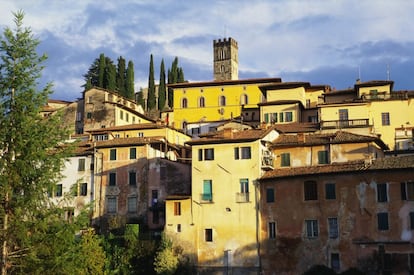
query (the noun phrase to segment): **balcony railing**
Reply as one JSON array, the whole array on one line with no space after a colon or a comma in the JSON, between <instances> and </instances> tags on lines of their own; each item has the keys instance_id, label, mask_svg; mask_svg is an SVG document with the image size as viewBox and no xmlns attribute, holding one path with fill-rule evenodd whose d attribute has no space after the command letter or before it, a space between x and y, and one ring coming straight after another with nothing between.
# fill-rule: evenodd
<instances>
[{"instance_id":1,"label":"balcony railing","mask_svg":"<svg viewBox=\"0 0 414 275\"><path fill-rule=\"evenodd\" d=\"M325 121L321 121L320 125L321 129L335 129L354 128L360 128L369 127L369 120L367 119L355 119L351 120L343 120Z\"/></svg>"},{"instance_id":2,"label":"balcony railing","mask_svg":"<svg viewBox=\"0 0 414 275\"><path fill-rule=\"evenodd\" d=\"M249 193L247 192L242 193L238 192L237 194L236 192L236 202L238 203L242 203L249 202Z\"/></svg>"}]
</instances>

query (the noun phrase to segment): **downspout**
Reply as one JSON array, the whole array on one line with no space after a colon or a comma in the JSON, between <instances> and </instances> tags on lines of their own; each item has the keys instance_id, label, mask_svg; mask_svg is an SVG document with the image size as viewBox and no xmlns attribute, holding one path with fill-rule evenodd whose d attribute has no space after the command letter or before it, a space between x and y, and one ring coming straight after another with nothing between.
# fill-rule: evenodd
<instances>
[{"instance_id":1,"label":"downspout","mask_svg":"<svg viewBox=\"0 0 414 275\"><path fill-rule=\"evenodd\" d=\"M257 251L259 263L259 274L263 273L262 272L261 252L260 233L260 228L259 209L259 199L258 195L259 191L259 182L257 179L253 181L255 188L255 204L256 224L256 237Z\"/></svg>"}]
</instances>

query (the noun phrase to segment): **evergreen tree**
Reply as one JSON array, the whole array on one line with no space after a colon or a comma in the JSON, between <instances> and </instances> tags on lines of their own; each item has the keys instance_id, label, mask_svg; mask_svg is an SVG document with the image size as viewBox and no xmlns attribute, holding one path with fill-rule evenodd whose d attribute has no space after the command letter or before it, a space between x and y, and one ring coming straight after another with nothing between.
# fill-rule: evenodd
<instances>
[{"instance_id":1,"label":"evergreen tree","mask_svg":"<svg viewBox=\"0 0 414 275\"><path fill-rule=\"evenodd\" d=\"M143 107L144 111L146 109L144 97L142 87L139 92L137 94L136 100L138 104L139 104Z\"/></svg>"},{"instance_id":2,"label":"evergreen tree","mask_svg":"<svg viewBox=\"0 0 414 275\"><path fill-rule=\"evenodd\" d=\"M125 60L121 55L118 59L117 70L116 81L118 93L123 96L126 97L126 79L126 65Z\"/></svg>"},{"instance_id":3,"label":"evergreen tree","mask_svg":"<svg viewBox=\"0 0 414 275\"><path fill-rule=\"evenodd\" d=\"M130 99L134 99L135 94L134 85L134 65L132 61L129 61L126 73L125 89L126 93L126 97Z\"/></svg>"},{"instance_id":4,"label":"evergreen tree","mask_svg":"<svg viewBox=\"0 0 414 275\"><path fill-rule=\"evenodd\" d=\"M30 270L38 270L48 259L62 256L57 253L51 253L44 256L42 241L49 239L51 244L49 248L54 250L67 244L66 242L60 242L57 236L61 236L65 228L56 224L62 224L60 213L52 206L47 207L49 200L46 191L52 189L60 178L60 172L62 168L64 159L68 153L68 147L62 143L67 136L67 131L61 127L60 116L52 116L47 119L41 117L39 113L46 104L51 91L51 84L38 91L38 82L43 68L41 64L47 59L46 55L38 55L36 49L40 42L33 37L31 29L23 27L24 12L19 11L14 14L15 29L6 27L0 41L0 129L1 156L0 161L0 219L1 227L0 242L2 246L0 266L3 274L11 273L20 274L26 274ZM55 269L55 274L66 274ZM70 250L66 247L60 251Z\"/></svg>"},{"instance_id":5,"label":"evergreen tree","mask_svg":"<svg viewBox=\"0 0 414 275\"><path fill-rule=\"evenodd\" d=\"M98 75L97 87L105 88L104 87L105 79L106 63L106 59L104 54L102 52L99 57L98 68L97 76Z\"/></svg>"},{"instance_id":6,"label":"evergreen tree","mask_svg":"<svg viewBox=\"0 0 414 275\"><path fill-rule=\"evenodd\" d=\"M162 111L166 106L165 107L166 103L166 80L165 71L164 60L162 59L160 67L160 76L158 92L158 110Z\"/></svg>"},{"instance_id":7,"label":"evergreen tree","mask_svg":"<svg viewBox=\"0 0 414 275\"><path fill-rule=\"evenodd\" d=\"M171 69L168 70L168 84L181 83L185 81L184 79L184 75L183 70L181 67L178 67L178 57L175 57L174 61L172 63ZM173 106L173 90L172 88L168 88L168 105L171 109Z\"/></svg>"},{"instance_id":8,"label":"evergreen tree","mask_svg":"<svg viewBox=\"0 0 414 275\"><path fill-rule=\"evenodd\" d=\"M116 68L114 64L112 63L107 64L105 72L105 77L104 88L109 90L113 92L116 92Z\"/></svg>"},{"instance_id":9,"label":"evergreen tree","mask_svg":"<svg viewBox=\"0 0 414 275\"><path fill-rule=\"evenodd\" d=\"M147 105L147 109L148 111L153 110L156 108L156 99L155 88L154 73L153 56L151 53L150 58L149 75L148 86Z\"/></svg>"}]
</instances>

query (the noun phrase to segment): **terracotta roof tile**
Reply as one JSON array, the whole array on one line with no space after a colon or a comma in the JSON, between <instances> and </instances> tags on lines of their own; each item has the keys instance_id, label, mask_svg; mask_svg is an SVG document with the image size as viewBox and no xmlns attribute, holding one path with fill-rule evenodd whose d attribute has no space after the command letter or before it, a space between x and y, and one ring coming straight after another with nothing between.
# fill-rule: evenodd
<instances>
[{"instance_id":1,"label":"terracotta roof tile","mask_svg":"<svg viewBox=\"0 0 414 275\"><path fill-rule=\"evenodd\" d=\"M267 180L277 178L300 176L309 175L319 174L340 173L344 173L360 171L378 170L399 169L410 169L414 168L414 155L409 155L407 156L400 156L388 157L374 160L370 163L369 161L362 160L352 161L341 163L335 163L324 165L309 166L303 167L280 168L269 171L264 174L261 178L263 180Z\"/></svg>"},{"instance_id":2,"label":"terracotta roof tile","mask_svg":"<svg viewBox=\"0 0 414 275\"><path fill-rule=\"evenodd\" d=\"M200 138L192 140L187 142L187 144L192 145L206 144L229 143L233 142L252 141L262 138L267 134L274 129L271 127L267 129L249 129L243 130L227 129L220 131L215 132Z\"/></svg>"}]
</instances>

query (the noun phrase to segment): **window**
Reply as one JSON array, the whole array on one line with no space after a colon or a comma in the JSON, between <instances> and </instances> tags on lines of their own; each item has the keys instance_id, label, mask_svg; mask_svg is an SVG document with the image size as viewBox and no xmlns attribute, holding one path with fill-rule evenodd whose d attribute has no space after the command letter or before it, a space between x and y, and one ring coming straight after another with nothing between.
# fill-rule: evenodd
<instances>
[{"instance_id":1,"label":"window","mask_svg":"<svg viewBox=\"0 0 414 275\"><path fill-rule=\"evenodd\" d=\"M178 233L182 231L181 228L181 224L177 224L177 228L176 229Z\"/></svg>"},{"instance_id":2,"label":"window","mask_svg":"<svg viewBox=\"0 0 414 275\"><path fill-rule=\"evenodd\" d=\"M117 201L116 197L108 197L107 200L107 212L110 213L116 213L117 209Z\"/></svg>"},{"instance_id":3,"label":"window","mask_svg":"<svg viewBox=\"0 0 414 275\"><path fill-rule=\"evenodd\" d=\"M271 122L273 123L277 123L278 121L278 114L276 113L272 113L271 116Z\"/></svg>"},{"instance_id":4,"label":"window","mask_svg":"<svg viewBox=\"0 0 414 275\"><path fill-rule=\"evenodd\" d=\"M155 206L158 202L158 190L152 190L152 206Z\"/></svg>"},{"instance_id":5,"label":"window","mask_svg":"<svg viewBox=\"0 0 414 275\"><path fill-rule=\"evenodd\" d=\"M264 116L264 121L265 123L269 123L269 113L265 113Z\"/></svg>"},{"instance_id":6,"label":"window","mask_svg":"<svg viewBox=\"0 0 414 275\"><path fill-rule=\"evenodd\" d=\"M239 202L249 202L249 180L246 178L244 178L239 180L240 184L240 191L237 195L236 201Z\"/></svg>"},{"instance_id":7,"label":"window","mask_svg":"<svg viewBox=\"0 0 414 275\"><path fill-rule=\"evenodd\" d=\"M242 94L244 95L241 95L240 101L241 105L245 105L248 104L248 98L247 94Z\"/></svg>"},{"instance_id":8,"label":"window","mask_svg":"<svg viewBox=\"0 0 414 275\"><path fill-rule=\"evenodd\" d=\"M337 272L340 270L340 261L339 254L337 253L331 253L330 261L330 265L333 270Z\"/></svg>"},{"instance_id":9,"label":"window","mask_svg":"<svg viewBox=\"0 0 414 275\"><path fill-rule=\"evenodd\" d=\"M219 106L226 106L226 97L222 95L219 97Z\"/></svg>"},{"instance_id":10,"label":"window","mask_svg":"<svg viewBox=\"0 0 414 275\"><path fill-rule=\"evenodd\" d=\"M137 197L128 197L127 205L128 209L128 213L136 213L137 211Z\"/></svg>"},{"instance_id":11,"label":"window","mask_svg":"<svg viewBox=\"0 0 414 275\"><path fill-rule=\"evenodd\" d=\"M213 148L210 148L206 149L199 149L198 152L198 160L201 161L203 160L203 152L204 154L204 160L214 160L214 150Z\"/></svg>"},{"instance_id":12,"label":"window","mask_svg":"<svg viewBox=\"0 0 414 275\"><path fill-rule=\"evenodd\" d=\"M55 196L57 197L61 197L63 194L63 188L62 184L58 184L56 185Z\"/></svg>"},{"instance_id":13,"label":"window","mask_svg":"<svg viewBox=\"0 0 414 275\"><path fill-rule=\"evenodd\" d=\"M279 120L280 122L284 122L284 113L280 112L282 113L279 113Z\"/></svg>"},{"instance_id":14,"label":"window","mask_svg":"<svg viewBox=\"0 0 414 275\"><path fill-rule=\"evenodd\" d=\"M341 122L348 121L348 109L340 109L338 110L339 118L339 119Z\"/></svg>"},{"instance_id":15,"label":"window","mask_svg":"<svg viewBox=\"0 0 414 275\"><path fill-rule=\"evenodd\" d=\"M410 181L406 182L402 182L400 183L401 189L401 199L404 200L414 200L414 181Z\"/></svg>"},{"instance_id":16,"label":"window","mask_svg":"<svg viewBox=\"0 0 414 275\"><path fill-rule=\"evenodd\" d=\"M79 159L78 160L78 171L85 171L85 159L83 158Z\"/></svg>"},{"instance_id":17,"label":"window","mask_svg":"<svg viewBox=\"0 0 414 275\"><path fill-rule=\"evenodd\" d=\"M174 202L174 215L176 216L180 216L181 214L181 202Z\"/></svg>"},{"instance_id":18,"label":"window","mask_svg":"<svg viewBox=\"0 0 414 275\"><path fill-rule=\"evenodd\" d=\"M116 149L110 149L110 160L116 160L116 153L117 153Z\"/></svg>"},{"instance_id":19,"label":"window","mask_svg":"<svg viewBox=\"0 0 414 275\"><path fill-rule=\"evenodd\" d=\"M200 127L196 127L191 129L191 134L194 135L199 135L201 130Z\"/></svg>"},{"instance_id":20,"label":"window","mask_svg":"<svg viewBox=\"0 0 414 275\"><path fill-rule=\"evenodd\" d=\"M269 203L273 203L275 201L275 197L274 190L273 188L266 188L266 202Z\"/></svg>"},{"instance_id":21,"label":"window","mask_svg":"<svg viewBox=\"0 0 414 275\"><path fill-rule=\"evenodd\" d=\"M144 133L142 132L138 132L137 136L140 137L144 137Z\"/></svg>"},{"instance_id":22,"label":"window","mask_svg":"<svg viewBox=\"0 0 414 275\"><path fill-rule=\"evenodd\" d=\"M136 148L134 147L135 148L130 148L130 152L129 155L130 159L136 159Z\"/></svg>"},{"instance_id":23,"label":"window","mask_svg":"<svg viewBox=\"0 0 414 275\"><path fill-rule=\"evenodd\" d=\"M202 201L212 201L212 180L204 180L203 183L203 192L201 198Z\"/></svg>"},{"instance_id":24,"label":"window","mask_svg":"<svg viewBox=\"0 0 414 275\"><path fill-rule=\"evenodd\" d=\"M123 112L124 111L120 110L120 119L123 120Z\"/></svg>"},{"instance_id":25,"label":"window","mask_svg":"<svg viewBox=\"0 0 414 275\"><path fill-rule=\"evenodd\" d=\"M325 184L325 198L328 200L332 200L336 199L336 190L335 183L329 183Z\"/></svg>"},{"instance_id":26,"label":"window","mask_svg":"<svg viewBox=\"0 0 414 275\"><path fill-rule=\"evenodd\" d=\"M291 112L285 112L285 121L288 122L292 122L293 120L293 113Z\"/></svg>"},{"instance_id":27,"label":"window","mask_svg":"<svg viewBox=\"0 0 414 275\"><path fill-rule=\"evenodd\" d=\"M187 98L183 98L181 103L181 107L184 108L188 108L188 102Z\"/></svg>"},{"instance_id":28,"label":"window","mask_svg":"<svg viewBox=\"0 0 414 275\"><path fill-rule=\"evenodd\" d=\"M318 151L318 164L327 164L329 163L328 152L329 151L324 150L322 151Z\"/></svg>"},{"instance_id":29,"label":"window","mask_svg":"<svg viewBox=\"0 0 414 275\"><path fill-rule=\"evenodd\" d=\"M236 159L240 159L241 156L241 159L251 159L251 147L235 147L234 150L234 158Z\"/></svg>"},{"instance_id":30,"label":"window","mask_svg":"<svg viewBox=\"0 0 414 275\"><path fill-rule=\"evenodd\" d=\"M129 122L129 113L126 113L126 122Z\"/></svg>"},{"instance_id":31,"label":"window","mask_svg":"<svg viewBox=\"0 0 414 275\"><path fill-rule=\"evenodd\" d=\"M92 119L92 113L91 112L87 112L87 119Z\"/></svg>"},{"instance_id":32,"label":"window","mask_svg":"<svg viewBox=\"0 0 414 275\"><path fill-rule=\"evenodd\" d=\"M205 108L205 98L204 97L200 97L199 100L199 107L203 108L204 106Z\"/></svg>"},{"instance_id":33,"label":"window","mask_svg":"<svg viewBox=\"0 0 414 275\"><path fill-rule=\"evenodd\" d=\"M388 214L387 212L377 213L378 230L384 231L389 229L388 218Z\"/></svg>"},{"instance_id":34,"label":"window","mask_svg":"<svg viewBox=\"0 0 414 275\"><path fill-rule=\"evenodd\" d=\"M275 239L276 237L276 223L274 222L269 222L268 225L268 238L271 239Z\"/></svg>"},{"instance_id":35,"label":"window","mask_svg":"<svg viewBox=\"0 0 414 275\"><path fill-rule=\"evenodd\" d=\"M87 196L87 183L81 183L80 188L80 195L83 196Z\"/></svg>"},{"instance_id":36,"label":"window","mask_svg":"<svg viewBox=\"0 0 414 275\"><path fill-rule=\"evenodd\" d=\"M381 113L381 117L382 125L385 126L390 125L390 116L388 112L383 112L385 113Z\"/></svg>"},{"instance_id":37,"label":"window","mask_svg":"<svg viewBox=\"0 0 414 275\"><path fill-rule=\"evenodd\" d=\"M286 167L290 166L290 153L283 153L280 155L281 159L281 167Z\"/></svg>"},{"instance_id":38,"label":"window","mask_svg":"<svg viewBox=\"0 0 414 275\"><path fill-rule=\"evenodd\" d=\"M337 239L339 235L338 222L336 217L334 218L328 218L328 228L329 238L332 239Z\"/></svg>"},{"instance_id":39,"label":"window","mask_svg":"<svg viewBox=\"0 0 414 275\"><path fill-rule=\"evenodd\" d=\"M410 222L410 229L413 230L414 230L414 212L410 212L409 214Z\"/></svg>"},{"instance_id":40,"label":"window","mask_svg":"<svg viewBox=\"0 0 414 275\"><path fill-rule=\"evenodd\" d=\"M318 221L316 220L305 220L306 232L306 237L309 238L314 238L318 237Z\"/></svg>"},{"instance_id":41,"label":"window","mask_svg":"<svg viewBox=\"0 0 414 275\"><path fill-rule=\"evenodd\" d=\"M109 172L109 186L115 186L116 184L116 174L115 172L111 172L110 174Z\"/></svg>"},{"instance_id":42,"label":"window","mask_svg":"<svg viewBox=\"0 0 414 275\"><path fill-rule=\"evenodd\" d=\"M132 186L136 186L137 182L136 181L136 172L134 171L129 171L129 185Z\"/></svg>"},{"instance_id":43,"label":"window","mask_svg":"<svg viewBox=\"0 0 414 275\"><path fill-rule=\"evenodd\" d=\"M387 190L387 184L383 183L377 183L377 202L386 202L388 201Z\"/></svg>"},{"instance_id":44,"label":"window","mask_svg":"<svg viewBox=\"0 0 414 275\"><path fill-rule=\"evenodd\" d=\"M305 201L312 200L316 200L318 199L317 184L315 181L305 181L304 184L304 197Z\"/></svg>"},{"instance_id":45,"label":"window","mask_svg":"<svg viewBox=\"0 0 414 275\"><path fill-rule=\"evenodd\" d=\"M205 241L208 242L212 242L213 240L213 230L209 228L207 229L205 229Z\"/></svg>"}]
</instances>

